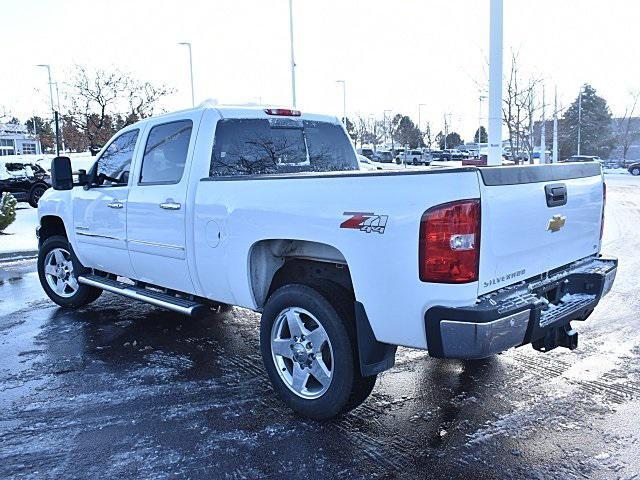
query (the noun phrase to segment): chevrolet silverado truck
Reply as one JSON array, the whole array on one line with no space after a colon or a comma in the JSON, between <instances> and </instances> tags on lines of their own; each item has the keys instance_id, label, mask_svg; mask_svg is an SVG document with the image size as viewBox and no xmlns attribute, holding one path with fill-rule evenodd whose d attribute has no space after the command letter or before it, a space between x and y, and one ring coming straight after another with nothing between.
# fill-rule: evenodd
<instances>
[{"instance_id":1,"label":"chevrolet silverado truck","mask_svg":"<svg viewBox=\"0 0 640 480\"><path fill-rule=\"evenodd\" d=\"M397 345L427 350L433 358L482 359L528 343L541 352L560 347L576 348L578 335L569 322L585 320L613 285L618 260L600 255L606 191L599 163L496 167L433 167L417 170L359 171L354 148L337 118L285 109L203 106L147 119L122 129L104 146L89 172L81 172L75 184L68 157L56 157L52 163L52 188L45 193L39 203L39 277L46 294L61 307L79 308L97 299L105 290L189 316L207 315L210 309L237 306L261 312L260 345L264 366L276 393L298 414L317 419L327 419L360 405L372 391L378 374L393 366Z\"/></svg>"}]
</instances>

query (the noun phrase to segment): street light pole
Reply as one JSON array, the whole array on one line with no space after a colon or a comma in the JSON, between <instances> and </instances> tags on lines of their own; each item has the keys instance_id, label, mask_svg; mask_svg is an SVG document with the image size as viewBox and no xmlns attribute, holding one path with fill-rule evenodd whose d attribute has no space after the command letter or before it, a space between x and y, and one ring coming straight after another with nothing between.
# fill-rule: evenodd
<instances>
[{"instance_id":1,"label":"street light pole","mask_svg":"<svg viewBox=\"0 0 640 480\"><path fill-rule=\"evenodd\" d=\"M503 53L503 0L491 0L490 5L490 49L489 94L488 137L488 152L487 165L500 165L502 162L502 91Z\"/></svg>"},{"instance_id":2,"label":"street light pole","mask_svg":"<svg viewBox=\"0 0 640 480\"><path fill-rule=\"evenodd\" d=\"M36 66L38 67L47 68L48 77L48 81L50 96L50 104L52 113L52 117L55 123L56 133L56 153L59 157L60 149L60 136L58 120L58 112L55 110L53 100L53 92L52 87L51 70L50 65L46 64L40 64Z\"/></svg>"},{"instance_id":3,"label":"street light pole","mask_svg":"<svg viewBox=\"0 0 640 480\"><path fill-rule=\"evenodd\" d=\"M343 122L346 129L347 123L346 102L346 81L344 80L337 80L336 83L341 84L342 84L343 92Z\"/></svg>"},{"instance_id":4,"label":"street light pole","mask_svg":"<svg viewBox=\"0 0 640 480\"><path fill-rule=\"evenodd\" d=\"M479 95L479 104L478 125L477 145L478 151L478 158L480 158L480 147L481 139L482 117L482 101L488 97L483 94Z\"/></svg>"},{"instance_id":5,"label":"street light pole","mask_svg":"<svg viewBox=\"0 0 640 480\"><path fill-rule=\"evenodd\" d=\"M580 89L578 103L578 128L577 155L580 155L581 149L581 128L582 106L582 86Z\"/></svg>"},{"instance_id":6,"label":"street light pole","mask_svg":"<svg viewBox=\"0 0 640 480\"><path fill-rule=\"evenodd\" d=\"M50 65L46 64L39 64L38 67L46 68L47 69L48 77L48 82L50 94L50 103L52 114L53 115L55 111L53 100L52 82Z\"/></svg>"},{"instance_id":7,"label":"street light pole","mask_svg":"<svg viewBox=\"0 0 640 480\"><path fill-rule=\"evenodd\" d=\"M54 82L56 91L56 101L58 112L60 112L60 103L58 86L58 82ZM64 135L63 129L64 131L64 125L63 123L63 127L60 132L60 136L62 147L62 151L64 152L65 150Z\"/></svg>"},{"instance_id":8,"label":"street light pole","mask_svg":"<svg viewBox=\"0 0 640 480\"><path fill-rule=\"evenodd\" d=\"M554 92L554 104L553 127L553 136L552 159L552 163L558 163L558 118L557 95L557 85Z\"/></svg>"},{"instance_id":9,"label":"street light pole","mask_svg":"<svg viewBox=\"0 0 640 480\"><path fill-rule=\"evenodd\" d=\"M388 141L390 136L390 128L391 124L387 122L387 112L392 113L392 110L388 109L387 110L383 110L383 120L385 127L385 141ZM394 147L393 143L393 140L391 137L392 143L392 151Z\"/></svg>"},{"instance_id":10,"label":"street light pole","mask_svg":"<svg viewBox=\"0 0 640 480\"><path fill-rule=\"evenodd\" d=\"M542 103L542 107L541 130L541 145L540 160L540 164L546 164L546 129L545 106L545 88L543 84Z\"/></svg>"},{"instance_id":11,"label":"street light pole","mask_svg":"<svg viewBox=\"0 0 640 480\"><path fill-rule=\"evenodd\" d=\"M183 45L188 47L189 58L190 74L191 91L192 107L195 107L194 83L193 73L192 52L192 47L190 42L179 42L179 45Z\"/></svg>"},{"instance_id":12,"label":"street light pole","mask_svg":"<svg viewBox=\"0 0 640 480\"><path fill-rule=\"evenodd\" d=\"M295 68L296 66L294 56L294 43L293 20L293 11L292 0L289 0L289 9L290 31L290 51L291 71L292 101L292 105L295 109L296 105L296 91Z\"/></svg>"}]
</instances>

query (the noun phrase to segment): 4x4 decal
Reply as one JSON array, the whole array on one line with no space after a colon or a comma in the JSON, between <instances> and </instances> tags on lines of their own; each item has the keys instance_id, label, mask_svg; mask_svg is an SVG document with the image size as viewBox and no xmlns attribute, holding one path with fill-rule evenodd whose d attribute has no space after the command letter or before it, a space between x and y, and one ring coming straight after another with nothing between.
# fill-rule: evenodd
<instances>
[{"instance_id":1,"label":"4x4 decal","mask_svg":"<svg viewBox=\"0 0 640 480\"><path fill-rule=\"evenodd\" d=\"M356 229L368 233L375 232L380 234L384 233L387 223L388 215L378 215L368 212L345 212L342 214L351 217L341 223L340 228L351 229Z\"/></svg>"}]
</instances>

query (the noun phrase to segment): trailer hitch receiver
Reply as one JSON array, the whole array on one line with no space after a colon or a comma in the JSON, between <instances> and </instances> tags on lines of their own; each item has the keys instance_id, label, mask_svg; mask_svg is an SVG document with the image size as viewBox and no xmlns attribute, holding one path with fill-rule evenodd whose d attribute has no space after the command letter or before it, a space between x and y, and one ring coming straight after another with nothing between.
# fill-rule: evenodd
<instances>
[{"instance_id":1,"label":"trailer hitch receiver","mask_svg":"<svg viewBox=\"0 0 640 480\"><path fill-rule=\"evenodd\" d=\"M564 347L573 350L577 348L578 344L578 332L572 329L570 323L559 327L549 329L544 337L534 341L532 345L535 350L546 352L550 351L558 347Z\"/></svg>"}]
</instances>

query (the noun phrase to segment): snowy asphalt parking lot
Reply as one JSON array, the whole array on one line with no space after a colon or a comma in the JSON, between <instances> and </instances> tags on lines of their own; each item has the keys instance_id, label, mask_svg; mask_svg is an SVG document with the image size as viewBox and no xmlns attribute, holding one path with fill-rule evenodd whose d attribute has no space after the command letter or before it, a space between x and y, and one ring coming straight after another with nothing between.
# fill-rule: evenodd
<instances>
[{"instance_id":1,"label":"snowy asphalt parking lot","mask_svg":"<svg viewBox=\"0 0 640 480\"><path fill-rule=\"evenodd\" d=\"M258 349L258 314L240 309L196 321L106 293L97 302L76 312L61 310L49 301L40 288L33 259L0 262L0 478L356 478L488 479L492 478L623 479L640 478L640 260L640 178L623 175L608 175L607 216L603 252L620 257L620 267L614 288L585 323L574 322L580 334L580 348L542 354L526 346L484 361L435 360L422 351L400 349L395 368L381 375L371 397L361 407L339 419L324 424L298 418L276 398L266 379Z\"/></svg>"}]
</instances>

